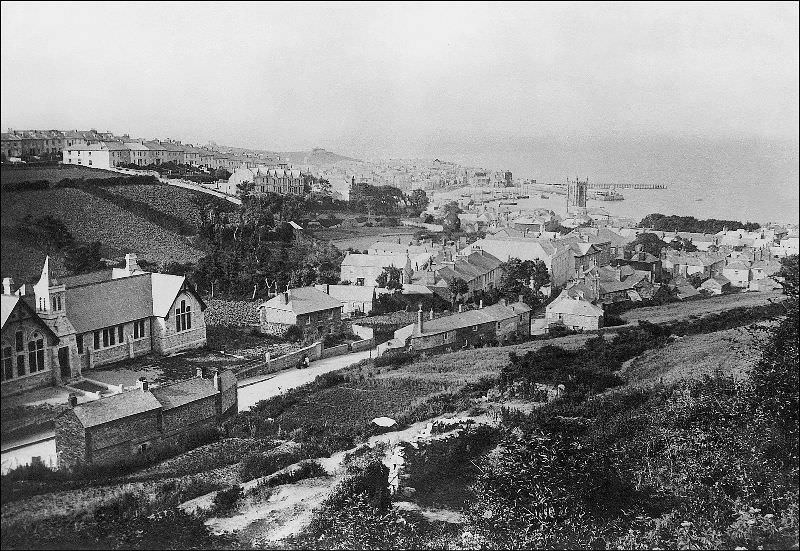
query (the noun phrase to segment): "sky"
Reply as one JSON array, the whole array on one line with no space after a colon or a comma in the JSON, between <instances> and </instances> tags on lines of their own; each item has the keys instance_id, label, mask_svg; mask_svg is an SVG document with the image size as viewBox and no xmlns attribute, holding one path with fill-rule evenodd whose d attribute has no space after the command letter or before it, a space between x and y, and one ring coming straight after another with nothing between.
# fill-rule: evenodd
<instances>
[{"instance_id":1,"label":"sky","mask_svg":"<svg viewBox=\"0 0 800 551\"><path fill-rule=\"evenodd\" d=\"M798 3L514 4L222 3L1 3L0 121L1 128L93 128L149 138L164 137L283 151L320 147L362 156L435 155L438 148L521 139L614 142L642 137L798 142Z\"/></svg>"}]
</instances>

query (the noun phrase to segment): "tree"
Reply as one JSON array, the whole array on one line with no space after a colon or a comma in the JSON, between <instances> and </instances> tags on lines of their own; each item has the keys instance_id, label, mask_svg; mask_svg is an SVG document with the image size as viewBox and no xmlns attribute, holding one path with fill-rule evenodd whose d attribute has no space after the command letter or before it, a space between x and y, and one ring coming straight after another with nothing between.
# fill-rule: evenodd
<instances>
[{"instance_id":1,"label":"tree","mask_svg":"<svg viewBox=\"0 0 800 551\"><path fill-rule=\"evenodd\" d=\"M799 302L798 297L798 256L794 255L781 260L782 266L775 279L782 283L787 298L783 303L786 309L786 316L777 326L772 329L761 359L754 369L752 376L755 388L756 404L768 417L779 426L787 439L786 447L796 468L798 460L798 441L800 404L798 398L800 363L798 347Z\"/></svg>"},{"instance_id":2,"label":"tree","mask_svg":"<svg viewBox=\"0 0 800 551\"><path fill-rule=\"evenodd\" d=\"M550 283L549 271L543 261L539 259L522 261L513 257L502 265L502 275L499 287L500 292L508 301L517 301L521 294L524 302L534 308L540 304L539 292L542 287Z\"/></svg>"},{"instance_id":3,"label":"tree","mask_svg":"<svg viewBox=\"0 0 800 551\"><path fill-rule=\"evenodd\" d=\"M74 275L96 271L105 268L105 264L101 260L101 243L98 241L83 245L79 245L70 247L65 254L64 264L67 271Z\"/></svg>"},{"instance_id":4,"label":"tree","mask_svg":"<svg viewBox=\"0 0 800 551\"><path fill-rule=\"evenodd\" d=\"M402 289L403 285L403 271L399 268L388 266L390 267L385 267L380 275L376 277L376 283L378 287L385 288L393 291Z\"/></svg>"},{"instance_id":5,"label":"tree","mask_svg":"<svg viewBox=\"0 0 800 551\"><path fill-rule=\"evenodd\" d=\"M459 298L469 292L469 288L468 284L464 279L456 277L449 282L448 287L451 293L453 304L455 304Z\"/></svg>"},{"instance_id":6,"label":"tree","mask_svg":"<svg viewBox=\"0 0 800 551\"><path fill-rule=\"evenodd\" d=\"M417 189L412 192L408 199L410 211L415 216L419 216L427 207L429 203L429 199L425 191L420 189Z\"/></svg>"},{"instance_id":7,"label":"tree","mask_svg":"<svg viewBox=\"0 0 800 551\"><path fill-rule=\"evenodd\" d=\"M660 257L662 249L669 245L653 233L647 232L638 235L634 240L625 246L625 250L631 252L641 249L641 251L645 252L657 257Z\"/></svg>"}]
</instances>

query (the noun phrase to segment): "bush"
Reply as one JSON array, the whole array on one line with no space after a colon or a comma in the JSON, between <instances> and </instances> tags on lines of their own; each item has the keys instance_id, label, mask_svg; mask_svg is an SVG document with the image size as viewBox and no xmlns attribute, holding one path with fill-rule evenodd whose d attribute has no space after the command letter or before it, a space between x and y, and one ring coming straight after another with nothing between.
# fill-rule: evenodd
<instances>
[{"instance_id":1,"label":"bush","mask_svg":"<svg viewBox=\"0 0 800 551\"><path fill-rule=\"evenodd\" d=\"M314 460L302 461L297 469L276 475L265 481L264 485L268 487L272 487L285 484L293 483L304 479L327 476L327 473L320 463Z\"/></svg>"},{"instance_id":2,"label":"bush","mask_svg":"<svg viewBox=\"0 0 800 551\"><path fill-rule=\"evenodd\" d=\"M292 325L286 332L284 335L285 339L290 342L300 342L303 338L303 333L301 329L296 325Z\"/></svg>"},{"instance_id":3,"label":"bush","mask_svg":"<svg viewBox=\"0 0 800 551\"><path fill-rule=\"evenodd\" d=\"M382 367L391 366L398 367L413 362L417 355L417 354L410 352L390 352L374 359L374 363L375 367Z\"/></svg>"},{"instance_id":4,"label":"bush","mask_svg":"<svg viewBox=\"0 0 800 551\"><path fill-rule=\"evenodd\" d=\"M242 463L241 470L241 476L242 480L246 481L270 475L300 460L302 457L300 453L296 451L294 452L282 452L276 453L268 452L265 454L259 453L248 455Z\"/></svg>"},{"instance_id":5,"label":"bush","mask_svg":"<svg viewBox=\"0 0 800 551\"><path fill-rule=\"evenodd\" d=\"M215 496L213 502L213 507L214 513L218 515L227 513L232 510L241 498L243 494L241 487L237 485L224 490L219 491Z\"/></svg>"}]
</instances>

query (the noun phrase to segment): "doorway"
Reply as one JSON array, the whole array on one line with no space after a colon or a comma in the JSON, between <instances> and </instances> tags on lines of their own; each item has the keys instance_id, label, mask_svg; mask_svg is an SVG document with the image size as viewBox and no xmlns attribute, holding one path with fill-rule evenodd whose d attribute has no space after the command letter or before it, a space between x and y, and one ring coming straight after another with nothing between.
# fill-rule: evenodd
<instances>
[{"instance_id":1,"label":"doorway","mask_svg":"<svg viewBox=\"0 0 800 551\"><path fill-rule=\"evenodd\" d=\"M60 366L60 372L62 380L70 378L71 376L70 355L68 347L61 347L58 351L58 358Z\"/></svg>"}]
</instances>

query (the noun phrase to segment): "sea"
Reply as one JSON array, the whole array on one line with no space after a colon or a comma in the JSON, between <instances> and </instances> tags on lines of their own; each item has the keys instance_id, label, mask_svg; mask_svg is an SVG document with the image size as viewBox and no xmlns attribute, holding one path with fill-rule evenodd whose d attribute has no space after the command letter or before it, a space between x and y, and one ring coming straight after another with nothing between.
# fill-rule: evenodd
<instances>
[{"instance_id":1,"label":"sea","mask_svg":"<svg viewBox=\"0 0 800 551\"><path fill-rule=\"evenodd\" d=\"M540 183L564 183L572 177L589 178L589 183L618 184L661 184L668 187L662 190L619 189L624 201L589 201L588 207L602 207L612 215L639 220L650 213L657 213L733 220L792 224L800 221L800 196L798 184L798 143L797 139L733 138L690 137L681 137L549 139L545 138L478 140L470 143L458 142L420 143L414 149L428 158L433 151L438 159L456 162L466 166L512 171L515 182L534 179ZM522 206L542 206L559 213L565 212L566 200L563 195L551 195L547 201L537 197Z\"/></svg>"}]
</instances>

